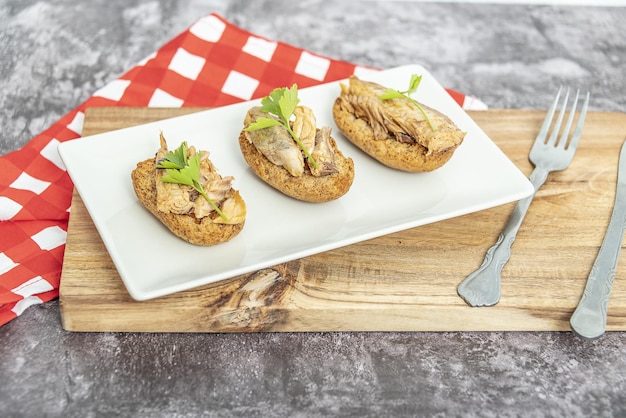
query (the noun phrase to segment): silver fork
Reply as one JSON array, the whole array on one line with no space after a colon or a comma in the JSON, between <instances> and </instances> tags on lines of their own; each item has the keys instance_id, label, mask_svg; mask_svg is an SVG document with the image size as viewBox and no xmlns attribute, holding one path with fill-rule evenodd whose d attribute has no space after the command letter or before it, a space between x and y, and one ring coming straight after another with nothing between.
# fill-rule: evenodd
<instances>
[{"instance_id":1,"label":"silver fork","mask_svg":"<svg viewBox=\"0 0 626 418\"><path fill-rule=\"evenodd\" d=\"M510 249L530 205L537 191L545 181L550 172L564 170L569 166L575 154L582 130L589 100L589 93L587 93L578 120L575 130L570 140L568 141L569 132L573 122L577 105L579 100L579 91L577 91L567 120L560 137L558 138L564 116L567 110L567 106L570 90L568 89L549 137L548 132L552 124L552 119L559 104L562 88L560 88L546 116L530 152L529 159L535 166L529 178L534 187L534 194L519 201L496 243L488 250L481 266L462 281L457 288L458 294L471 306L491 306L497 304L500 298L501 286L501 272L511 255Z\"/></svg>"}]
</instances>

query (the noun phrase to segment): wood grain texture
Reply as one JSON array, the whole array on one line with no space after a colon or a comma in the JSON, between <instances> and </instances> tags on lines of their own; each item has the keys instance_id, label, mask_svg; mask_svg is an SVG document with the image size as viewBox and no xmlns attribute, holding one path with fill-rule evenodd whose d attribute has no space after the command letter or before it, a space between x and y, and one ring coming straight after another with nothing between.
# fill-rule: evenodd
<instances>
[{"instance_id":1,"label":"wood grain texture","mask_svg":"<svg viewBox=\"0 0 626 418\"><path fill-rule=\"evenodd\" d=\"M494 307L474 308L468 306L456 295L456 287L464 277L480 265L487 248L493 244L513 209L514 203L393 234L280 265L261 271L149 301L137 302L129 296L78 194L74 192L60 290L61 313L64 329L74 331L210 332L305 331L525 331L569 331L569 319L583 291L586 280L601 243L612 210L617 172L618 152L626 133L626 114L590 112L579 149L570 168L558 173L552 173L532 204L513 246L511 259L504 269L501 302ZM542 111L491 110L470 112L474 119L526 175L533 170L527 155L544 116ZM87 109L83 134L88 135L188 113L198 109L92 108ZM609 308L607 330L626 330L626 264L618 267Z\"/></svg>"}]
</instances>

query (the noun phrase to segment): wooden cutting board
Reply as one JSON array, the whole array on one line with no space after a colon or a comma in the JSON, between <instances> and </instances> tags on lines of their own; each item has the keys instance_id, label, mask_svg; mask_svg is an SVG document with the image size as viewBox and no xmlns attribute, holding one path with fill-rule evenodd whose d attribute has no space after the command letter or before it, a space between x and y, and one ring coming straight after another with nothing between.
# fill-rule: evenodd
<instances>
[{"instance_id":1,"label":"wooden cutting board","mask_svg":"<svg viewBox=\"0 0 626 418\"><path fill-rule=\"evenodd\" d=\"M514 331L523 330L552 331L569 330L569 319L583 291L586 280L603 238L613 205L619 149L626 135L626 114L593 112L588 114L581 145L569 169L551 174L532 204L512 249L512 258L504 269L501 302L493 307L471 308L456 295L456 288L463 278L481 264L486 250L494 243L513 209L514 203L393 234L280 265L261 271L149 301L137 302L129 296L78 194L74 192L60 290L61 315L64 329L74 331L200 332L317 331ZM542 111L491 110L470 112L474 119L526 175L532 171L527 155L544 116ZM192 112L197 109L92 108L87 110L83 134L88 135ZM609 306L607 330L626 330L626 254L622 254Z\"/></svg>"}]
</instances>

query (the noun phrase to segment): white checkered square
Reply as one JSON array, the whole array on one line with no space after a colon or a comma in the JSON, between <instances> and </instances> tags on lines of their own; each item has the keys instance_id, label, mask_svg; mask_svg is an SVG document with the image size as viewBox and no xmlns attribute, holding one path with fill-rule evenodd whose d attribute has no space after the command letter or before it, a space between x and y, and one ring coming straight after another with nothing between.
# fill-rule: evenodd
<instances>
[{"instance_id":1,"label":"white checkered square","mask_svg":"<svg viewBox=\"0 0 626 418\"><path fill-rule=\"evenodd\" d=\"M51 183L46 181L41 180L31 176L24 172L9 186L15 189L26 190L31 191L36 194L40 194L49 187Z\"/></svg>"},{"instance_id":2,"label":"white checkered square","mask_svg":"<svg viewBox=\"0 0 626 418\"><path fill-rule=\"evenodd\" d=\"M72 120L66 127L81 136L84 120L84 113L82 112L77 112L73 119Z\"/></svg>"},{"instance_id":3,"label":"white checkered square","mask_svg":"<svg viewBox=\"0 0 626 418\"><path fill-rule=\"evenodd\" d=\"M205 58L192 54L180 47L175 53L168 67L171 70L183 76L192 80L196 79L204 66L206 62Z\"/></svg>"},{"instance_id":4,"label":"white checkered square","mask_svg":"<svg viewBox=\"0 0 626 418\"><path fill-rule=\"evenodd\" d=\"M40 153L43 157L51 162L61 169L65 171L65 166L58 152L58 146L61 142L54 138L42 149Z\"/></svg>"},{"instance_id":5,"label":"white checkered square","mask_svg":"<svg viewBox=\"0 0 626 418\"><path fill-rule=\"evenodd\" d=\"M18 263L16 263L4 253L0 253L0 274L3 274L9 271L18 265Z\"/></svg>"},{"instance_id":6,"label":"white checkered square","mask_svg":"<svg viewBox=\"0 0 626 418\"><path fill-rule=\"evenodd\" d=\"M49 291L53 290L54 288L50 283L40 276L37 276L23 283L19 286L11 290L12 293L17 294L25 298L30 296Z\"/></svg>"},{"instance_id":7,"label":"white checkered square","mask_svg":"<svg viewBox=\"0 0 626 418\"><path fill-rule=\"evenodd\" d=\"M242 50L247 53L268 62L270 61L275 51L277 46L277 42L272 42L258 37L250 36L247 40Z\"/></svg>"},{"instance_id":8,"label":"white checkered square","mask_svg":"<svg viewBox=\"0 0 626 418\"><path fill-rule=\"evenodd\" d=\"M246 100L250 100L259 85L259 81L244 74L235 71L231 71L228 76L222 88L222 92Z\"/></svg>"},{"instance_id":9,"label":"white checkered square","mask_svg":"<svg viewBox=\"0 0 626 418\"><path fill-rule=\"evenodd\" d=\"M50 250L62 245L65 244L67 234L64 230L57 226L53 226L44 229L39 232L31 237L34 242L43 250Z\"/></svg>"},{"instance_id":10,"label":"white checkered square","mask_svg":"<svg viewBox=\"0 0 626 418\"><path fill-rule=\"evenodd\" d=\"M23 207L22 205L9 198L5 196L0 196L0 221L9 220L19 212L20 212ZM1 259L0 264L1 266ZM1 273L1 267L0 270Z\"/></svg>"},{"instance_id":11,"label":"white checkered square","mask_svg":"<svg viewBox=\"0 0 626 418\"><path fill-rule=\"evenodd\" d=\"M214 16L209 16L200 19L194 24L190 28L190 32L199 38L211 42L217 42L221 37L226 27L225 23L221 21L221 20Z\"/></svg>"},{"instance_id":12,"label":"white checkered square","mask_svg":"<svg viewBox=\"0 0 626 418\"><path fill-rule=\"evenodd\" d=\"M162 90L157 88L153 94L148 104L149 107L181 107L184 101L184 100L174 96Z\"/></svg>"},{"instance_id":13,"label":"white checkered square","mask_svg":"<svg viewBox=\"0 0 626 418\"><path fill-rule=\"evenodd\" d=\"M130 80L117 79L111 82L95 92L94 95L95 96L106 98L115 101L119 101L122 97L126 89L130 84Z\"/></svg>"},{"instance_id":14,"label":"white checkered square","mask_svg":"<svg viewBox=\"0 0 626 418\"><path fill-rule=\"evenodd\" d=\"M19 316L30 306L43 303L43 301L39 298L35 296L31 296L17 302L11 310L12 311L18 316Z\"/></svg>"},{"instance_id":15,"label":"white checkered square","mask_svg":"<svg viewBox=\"0 0 626 418\"><path fill-rule=\"evenodd\" d=\"M303 51L296 66L295 71L297 73L319 81L323 81L330 66L330 62L328 59L311 54L305 51Z\"/></svg>"}]
</instances>

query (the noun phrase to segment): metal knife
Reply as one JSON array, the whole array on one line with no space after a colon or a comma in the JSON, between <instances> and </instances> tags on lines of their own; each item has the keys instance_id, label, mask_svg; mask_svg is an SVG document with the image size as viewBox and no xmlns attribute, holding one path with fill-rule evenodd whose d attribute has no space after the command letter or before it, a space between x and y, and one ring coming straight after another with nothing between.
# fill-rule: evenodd
<instances>
[{"instance_id":1,"label":"metal knife","mask_svg":"<svg viewBox=\"0 0 626 418\"><path fill-rule=\"evenodd\" d=\"M608 227L600 249L587 281L585 289L577 307L570 319L570 324L573 331L580 336L587 339L594 339L603 335L606 327L608 304L615 276L626 224L626 140L622 145L619 158L618 179L614 207Z\"/></svg>"}]
</instances>

